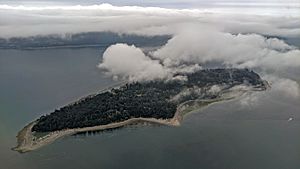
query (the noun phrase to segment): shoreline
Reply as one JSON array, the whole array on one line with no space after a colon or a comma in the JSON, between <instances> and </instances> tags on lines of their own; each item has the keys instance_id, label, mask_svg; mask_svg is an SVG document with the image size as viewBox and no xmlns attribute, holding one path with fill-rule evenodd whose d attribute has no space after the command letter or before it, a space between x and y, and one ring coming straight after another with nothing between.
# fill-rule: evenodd
<instances>
[{"instance_id":1,"label":"shoreline","mask_svg":"<svg viewBox=\"0 0 300 169\"><path fill-rule=\"evenodd\" d=\"M144 123L144 122L157 124L169 126L177 126L181 125L177 118L174 117L170 119L166 119L144 118L132 118L121 122L113 123L105 125L99 125L97 126L80 128L68 129L52 132L42 137L38 138L34 136L34 132L31 131L32 127L36 124L37 121L34 121L25 126L20 132L19 131L17 136L17 141L18 145L11 150L17 151L21 153L23 153L35 150L44 146L50 144L56 140L63 137L76 134L83 132L94 131L99 131L121 127L132 124L139 123Z\"/></svg>"},{"instance_id":2,"label":"shoreline","mask_svg":"<svg viewBox=\"0 0 300 169\"><path fill-rule=\"evenodd\" d=\"M17 139L17 146L12 148L12 150L17 151L21 153L26 153L38 149L51 143L60 138L76 134L83 132L96 131L103 131L108 129L112 129L138 123L143 123L145 122L154 124L158 124L168 126L180 126L180 123L185 115L181 113L189 106L186 107L186 104L190 102L208 102L208 100L192 100L185 102L178 105L177 110L174 115L173 118L167 119L145 118L132 118L121 122L113 123L105 125L101 125L89 127L69 129L51 132L42 137L38 138L34 136L35 133L31 131L32 127L38 122L34 121L25 126L22 130L18 132ZM209 104L214 103L219 101L211 101Z\"/></svg>"},{"instance_id":3,"label":"shoreline","mask_svg":"<svg viewBox=\"0 0 300 169\"><path fill-rule=\"evenodd\" d=\"M220 102L232 100L239 97L248 92L262 91L254 88L245 90L239 89L232 91L224 91L218 98L212 99L206 99L190 100L182 103L177 106L177 109L173 117L169 119L144 118L132 118L124 121L103 125L88 127L81 128L67 129L51 132L39 138L34 135L36 133L31 131L32 127L38 122L36 120L26 125L22 130L18 132L17 139L17 146L11 149L17 151L21 153L29 152L38 149L51 143L60 138L71 135L77 134L82 132L97 131L101 131L121 127L132 124L140 123L144 123L144 122L163 125L168 126L179 126L184 117L188 114L196 110L199 110L208 106L215 103L220 103Z\"/></svg>"}]
</instances>

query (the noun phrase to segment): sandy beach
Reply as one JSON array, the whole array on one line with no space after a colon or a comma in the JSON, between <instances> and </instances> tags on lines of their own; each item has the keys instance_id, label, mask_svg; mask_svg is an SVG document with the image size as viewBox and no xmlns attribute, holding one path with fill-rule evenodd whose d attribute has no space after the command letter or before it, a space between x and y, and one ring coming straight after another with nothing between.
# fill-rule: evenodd
<instances>
[{"instance_id":1,"label":"sandy beach","mask_svg":"<svg viewBox=\"0 0 300 169\"><path fill-rule=\"evenodd\" d=\"M51 132L48 134L42 137L37 138L31 130L34 125L35 125L36 121L33 122L24 127L17 135L18 145L11 149L22 153L28 152L34 150L35 150L49 144L58 139L65 136L73 135L77 133L91 131L99 131L103 130L116 128L132 124L141 123L145 122L150 123L165 125L172 126L177 126L181 125L177 118L168 119L166 120L151 118L134 118L124 121L110 124L106 125L102 125L90 127L79 128L71 129L67 129L59 131Z\"/></svg>"}]
</instances>

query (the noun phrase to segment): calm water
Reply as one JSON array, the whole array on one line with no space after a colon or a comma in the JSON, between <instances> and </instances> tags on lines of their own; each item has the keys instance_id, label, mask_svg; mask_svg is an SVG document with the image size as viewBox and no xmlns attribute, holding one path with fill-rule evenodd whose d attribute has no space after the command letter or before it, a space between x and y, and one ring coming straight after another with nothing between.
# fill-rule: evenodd
<instances>
[{"instance_id":1,"label":"calm water","mask_svg":"<svg viewBox=\"0 0 300 169\"><path fill-rule=\"evenodd\" d=\"M242 105L239 100L214 105L189 115L180 127L150 126L128 127L121 129L88 136L78 135L61 139L52 144L33 152L22 154L9 150L16 144L15 134L26 124L39 116L74 100L79 97L97 91L115 83L109 78L104 76L96 67L104 49L88 48L79 49L55 49L33 50L0 50L0 169L40 169L61 168L68 169L101 168L125 168L136 169L145 168L180 169L184 168L195 169L300 169L300 102L299 98L290 98L279 95L271 91L259 94L259 100L247 105ZM293 117L293 121L288 121L289 117Z\"/></svg>"}]
</instances>

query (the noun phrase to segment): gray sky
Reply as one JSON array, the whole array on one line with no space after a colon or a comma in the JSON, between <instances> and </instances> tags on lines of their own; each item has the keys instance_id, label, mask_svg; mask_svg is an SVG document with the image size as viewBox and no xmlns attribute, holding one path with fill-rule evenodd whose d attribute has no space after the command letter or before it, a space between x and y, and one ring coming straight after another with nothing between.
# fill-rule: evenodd
<instances>
[{"instance_id":1,"label":"gray sky","mask_svg":"<svg viewBox=\"0 0 300 169\"><path fill-rule=\"evenodd\" d=\"M292 3L300 3L300 1L298 0L243 0L162 0L164 1L158 0L0 0L0 4L4 4L23 5L29 4L31 5L35 4L39 5L44 4L50 5L61 4L67 4L65 5L72 4L89 5L96 4L107 3L120 6L125 5L149 6L165 7L186 8L194 8L199 6L208 5L217 5L221 3L223 4L221 5L227 4L234 5L232 4L239 5L254 5L252 4L260 5L258 4L270 5L275 3L277 4L286 5Z\"/></svg>"}]
</instances>

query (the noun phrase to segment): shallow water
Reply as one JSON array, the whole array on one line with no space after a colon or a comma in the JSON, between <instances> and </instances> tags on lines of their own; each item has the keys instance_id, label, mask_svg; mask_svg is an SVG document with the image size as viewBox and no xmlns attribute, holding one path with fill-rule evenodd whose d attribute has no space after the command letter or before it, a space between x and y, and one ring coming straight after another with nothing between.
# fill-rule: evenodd
<instances>
[{"instance_id":1,"label":"shallow water","mask_svg":"<svg viewBox=\"0 0 300 169\"><path fill-rule=\"evenodd\" d=\"M242 103L243 99L211 105L207 108L193 113L187 116L180 127L152 126L131 126L107 132L103 132L93 135L77 135L60 139L52 144L32 152L21 154L10 150L16 143L15 135L24 125L43 114L75 100L80 97L97 91L115 83L109 77L105 77L96 66L104 49L92 48L82 48L78 49L13 50L0 50L0 168L7 169L41 168L45 169L56 168L74 169L79 168L150 168L178 168L233 169L300 169L300 100L279 95L271 91L264 92L254 95L260 99L252 100L246 105ZM294 120L288 121L289 117Z\"/></svg>"}]
</instances>

